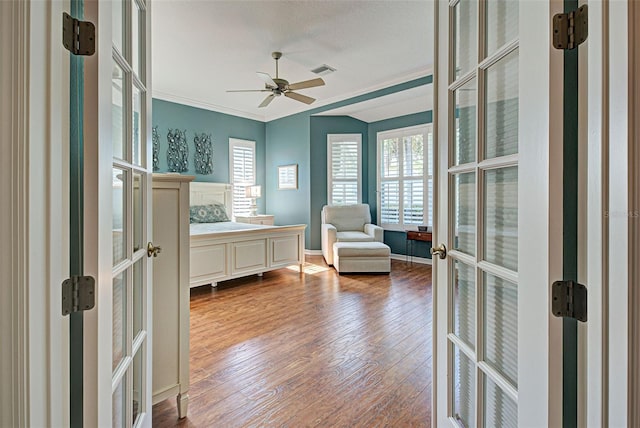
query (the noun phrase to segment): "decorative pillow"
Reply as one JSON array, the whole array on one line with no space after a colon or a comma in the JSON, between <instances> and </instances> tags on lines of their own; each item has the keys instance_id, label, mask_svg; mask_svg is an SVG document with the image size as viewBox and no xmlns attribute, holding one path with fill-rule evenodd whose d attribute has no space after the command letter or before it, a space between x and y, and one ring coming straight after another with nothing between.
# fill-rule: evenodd
<instances>
[{"instance_id":1,"label":"decorative pillow","mask_svg":"<svg viewBox=\"0 0 640 428\"><path fill-rule=\"evenodd\" d=\"M226 213L226 207L222 204L212 204L210 205L200 205L190 206L190 223L208 223L223 222L230 221Z\"/></svg>"}]
</instances>

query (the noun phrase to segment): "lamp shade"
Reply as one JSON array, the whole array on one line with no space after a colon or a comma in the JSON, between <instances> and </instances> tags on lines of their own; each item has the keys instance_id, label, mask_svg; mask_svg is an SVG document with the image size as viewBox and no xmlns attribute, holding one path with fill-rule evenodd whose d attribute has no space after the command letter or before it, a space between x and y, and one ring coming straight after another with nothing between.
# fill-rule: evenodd
<instances>
[{"instance_id":1,"label":"lamp shade","mask_svg":"<svg viewBox=\"0 0 640 428\"><path fill-rule=\"evenodd\" d=\"M261 186L259 185L253 185L251 186L246 186L245 189L245 196L249 198L260 198L261 196Z\"/></svg>"}]
</instances>

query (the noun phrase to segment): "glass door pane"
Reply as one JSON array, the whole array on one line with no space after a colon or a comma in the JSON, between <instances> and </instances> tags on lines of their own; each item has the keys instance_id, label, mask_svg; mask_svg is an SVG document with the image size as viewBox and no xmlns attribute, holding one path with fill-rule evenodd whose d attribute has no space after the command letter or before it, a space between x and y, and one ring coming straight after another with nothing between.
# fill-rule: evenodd
<instances>
[{"instance_id":1,"label":"glass door pane","mask_svg":"<svg viewBox=\"0 0 640 428\"><path fill-rule=\"evenodd\" d=\"M484 331L484 360L508 380L513 386L517 387L517 363L518 357L517 330L518 326L517 311L517 302L518 296L516 284L484 272L484 318L485 322Z\"/></svg>"},{"instance_id":2,"label":"glass door pane","mask_svg":"<svg viewBox=\"0 0 640 428\"><path fill-rule=\"evenodd\" d=\"M453 333L474 350L475 347L475 273L474 269L460 262L456 261L454 263L454 303L454 324Z\"/></svg>"},{"instance_id":3,"label":"glass door pane","mask_svg":"<svg viewBox=\"0 0 640 428\"><path fill-rule=\"evenodd\" d=\"M492 0L487 2L486 20L487 36L487 53L490 55L494 53L505 44L512 41L517 38L518 32L518 16L519 8L517 0Z\"/></svg>"},{"instance_id":4,"label":"glass door pane","mask_svg":"<svg viewBox=\"0 0 640 428\"><path fill-rule=\"evenodd\" d=\"M143 363L143 352L141 348L136 354L133 361L132 372L133 383L132 394L132 424L135 424L138 417L141 413L147 411L143 407L144 404L143 399Z\"/></svg>"},{"instance_id":5,"label":"glass door pane","mask_svg":"<svg viewBox=\"0 0 640 428\"><path fill-rule=\"evenodd\" d=\"M517 52L513 52L487 70L486 97L485 107L486 121L486 135L485 142L486 158L491 158L513 154L518 152L518 107L519 103L518 90L518 57Z\"/></svg>"},{"instance_id":6,"label":"glass door pane","mask_svg":"<svg viewBox=\"0 0 640 428\"><path fill-rule=\"evenodd\" d=\"M454 41L454 72L455 79L474 69L477 63L477 0L460 0L453 9L454 19Z\"/></svg>"},{"instance_id":7,"label":"glass door pane","mask_svg":"<svg viewBox=\"0 0 640 428\"><path fill-rule=\"evenodd\" d=\"M113 278L112 307L113 318L112 333L113 338L112 345L112 352L113 356L112 363L112 367L114 371L126 355L127 341L127 315L126 311L127 305L127 284L125 271Z\"/></svg>"},{"instance_id":8,"label":"glass door pane","mask_svg":"<svg viewBox=\"0 0 640 428\"><path fill-rule=\"evenodd\" d=\"M113 394L112 401L112 423L114 428L127 427L126 420L126 379L124 376L123 378Z\"/></svg>"},{"instance_id":9,"label":"glass door pane","mask_svg":"<svg viewBox=\"0 0 640 428\"><path fill-rule=\"evenodd\" d=\"M474 78L454 92L454 104L455 108L454 113L456 120L455 134L454 155L455 165L465 164L470 162L474 162L476 157L476 148L477 142L476 135L476 82Z\"/></svg>"},{"instance_id":10,"label":"glass door pane","mask_svg":"<svg viewBox=\"0 0 640 428\"><path fill-rule=\"evenodd\" d=\"M517 250L518 242L518 194L517 167L510 167L485 171L485 231L484 260L514 271L517 271L518 254Z\"/></svg>"},{"instance_id":11,"label":"glass door pane","mask_svg":"<svg viewBox=\"0 0 640 428\"><path fill-rule=\"evenodd\" d=\"M124 159L125 147L124 143L126 139L126 125L124 101L126 95L125 88L124 73L121 67L116 63L114 63L112 74L112 136L113 156L120 159Z\"/></svg>"},{"instance_id":12,"label":"glass door pane","mask_svg":"<svg viewBox=\"0 0 640 428\"><path fill-rule=\"evenodd\" d=\"M480 425L488 427L517 426L518 328L518 157L518 21L518 2L507 0L459 0L450 3L450 54L455 68L450 77L449 153L452 157L449 170L449 212L450 264L449 308L451 320L447 336L451 350L449 365L452 374L449 385L452 392L449 417L465 427ZM484 19L483 25L478 25L478 19Z\"/></svg>"},{"instance_id":13,"label":"glass door pane","mask_svg":"<svg viewBox=\"0 0 640 428\"><path fill-rule=\"evenodd\" d=\"M453 385L453 418L465 427L475 427L475 363L465 355L458 347L454 347Z\"/></svg>"},{"instance_id":14,"label":"glass door pane","mask_svg":"<svg viewBox=\"0 0 640 428\"><path fill-rule=\"evenodd\" d=\"M454 189L455 194L454 199L454 229L455 233L452 247L457 250L471 255L475 255L476 234L475 216L476 218L476 185L475 172L459 174L455 176Z\"/></svg>"},{"instance_id":15,"label":"glass door pane","mask_svg":"<svg viewBox=\"0 0 640 428\"><path fill-rule=\"evenodd\" d=\"M133 123L133 139L132 144L133 154L133 158L132 162L137 165L142 165L144 159L142 155L144 151L142 136L142 130L144 126L143 113L144 98L141 90L134 85L133 88L133 115L132 119Z\"/></svg>"},{"instance_id":16,"label":"glass door pane","mask_svg":"<svg viewBox=\"0 0 640 428\"><path fill-rule=\"evenodd\" d=\"M484 417L485 427L500 428L510 428L518 426L518 418L517 403L500 389L493 381L485 377L484 382Z\"/></svg>"},{"instance_id":17,"label":"glass door pane","mask_svg":"<svg viewBox=\"0 0 640 428\"><path fill-rule=\"evenodd\" d=\"M127 186L128 182L126 173L123 169L113 168L113 199L112 212L113 230L112 234L113 238L113 265L116 265L125 259L127 255L126 248L126 220L127 198Z\"/></svg>"}]
</instances>

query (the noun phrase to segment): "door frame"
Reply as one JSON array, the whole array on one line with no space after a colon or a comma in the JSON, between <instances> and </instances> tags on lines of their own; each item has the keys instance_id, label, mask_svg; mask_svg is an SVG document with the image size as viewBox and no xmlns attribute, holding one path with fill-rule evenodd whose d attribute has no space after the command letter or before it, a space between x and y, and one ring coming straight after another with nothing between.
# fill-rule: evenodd
<instances>
[{"instance_id":1,"label":"door frame","mask_svg":"<svg viewBox=\"0 0 640 428\"><path fill-rule=\"evenodd\" d=\"M528 226L519 230L518 361L518 405L519 421L530 426L561 426L562 417L562 320L550 314L550 283L562 278L562 218L563 212L562 177L562 144L563 138L562 115L562 80L552 76L562 76L563 54L551 48L551 17L563 9L562 1L554 0L546 2L520 2L520 24L519 57L520 64L519 97L528 101L520 104L519 119L519 159L518 222ZM434 124L437 181L434 186L438 193L434 201L435 243L446 242L449 205L447 196L449 191L448 168L449 109L448 78L452 63L449 53L449 2L443 1L437 4L436 31L436 60ZM433 385L433 409L432 426L450 426L448 415L449 394L448 381L447 305L448 301L446 262L434 263L433 312L434 346ZM550 25L538 25L546 21Z\"/></svg>"},{"instance_id":2,"label":"door frame","mask_svg":"<svg viewBox=\"0 0 640 428\"><path fill-rule=\"evenodd\" d=\"M640 412L635 404L640 398L640 357L635 351L640 344L640 317L636 309L640 303L640 294L637 289L640 273L637 260L640 255L640 184L640 151L638 147L640 140L640 86L632 79L640 69L640 47L634 40L639 31L640 7L633 1L588 1L592 18L589 23L588 84L585 88L588 98L588 181L590 201L587 205L589 245L586 285L589 291L589 325L586 339L580 348L586 351L588 364L582 375L588 383L585 416L589 426L637 426L640 422Z\"/></svg>"},{"instance_id":3,"label":"door frame","mask_svg":"<svg viewBox=\"0 0 640 428\"><path fill-rule=\"evenodd\" d=\"M3 313L10 317L11 323L1 325L3 342L0 352L3 367L14 373L13 381L2 385L1 425L14 426L66 426L69 422L68 317L63 317L61 311L61 283L68 275L68 184L69 94L69 55L62 46L61 18L63 10L69 10L69 0L46 2L27 0L1 3L3 24L0 28L3 43L10 48L2 50L1 72L10 79L1 83L3 95L0 110L2 117L2 151L9 155L1 157L2 175L0 186L3 195L12 195L7 204L11 216L3 217L0 251L4 263L0 275L10 297L0 301Z\"/></svg>"},{"instance_id":4,"label":"door frame","mask_svg":"<svg viewBox=\"0 0 640 428\"><path fill-rule=\"evenodd\" d=\"M637 2L629 2L629 49L630 61L629 76L630 94L631 98L629 115L630 119L630 172L631 193L630 210L632 214L631 235L631 241L629 260L637 263L630 263L630 306L636 310L631 311L630 330L632 334L629 339L630 357L631 361L629 378L632 382L629 389L629 403L640 403L640 353L631 351L639 349L640 345L640 313L636 308L640 308L640 290L632 284L640 284L640 267L637 262L640 258L640 84L631 76L638 76L640 72L640 45L637 41L640 36L640 7ZM632 405L629 410L629 426L640 426L640 408Z\"/></svg>"}]
</instances>

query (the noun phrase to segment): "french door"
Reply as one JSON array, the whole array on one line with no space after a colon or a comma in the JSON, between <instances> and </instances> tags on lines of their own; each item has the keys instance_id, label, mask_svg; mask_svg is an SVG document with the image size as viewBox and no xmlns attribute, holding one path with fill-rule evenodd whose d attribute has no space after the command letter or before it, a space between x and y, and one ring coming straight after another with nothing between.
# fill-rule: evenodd
<instances>
[{"instance_id":1,"label":"french door","mask_svg":"<svg viewBox=\"0 0 640 428\"><path fill-rule=\"evenodd\" d=\"M549 24L556 5L546 2L454 0L437 4L437 108L436 121L438 194L436 241L446 247L434 261L436 283L434 300L436 309L435 426L491 427L514 426L556 426L561 424L562 407L561 388L561 320L550 316L549 284L562 276L562 116L555 109L553 87L554 71L562 75L562 57L551 50Z\"/></svg>"},{"instance_id":2,"label":"french door","mask_svg":"<svg viewBox=\"0 0 640 428\"><path fill-rule=\"evenodd\" d=\"M90 269L97 273L96 308L88 313L85 329L85 391L84 426L151 426L151 328L152 324L151 261L147 253L147 243L151 241L151 110L149 41L150 33L149 0L85 1L86 19L96 23L97 39L96 54L86 61L85 84L86 143L85 202L85 242L91 242L91 248L98 248L85 256Z\"/></svg>"}]
</instances>

